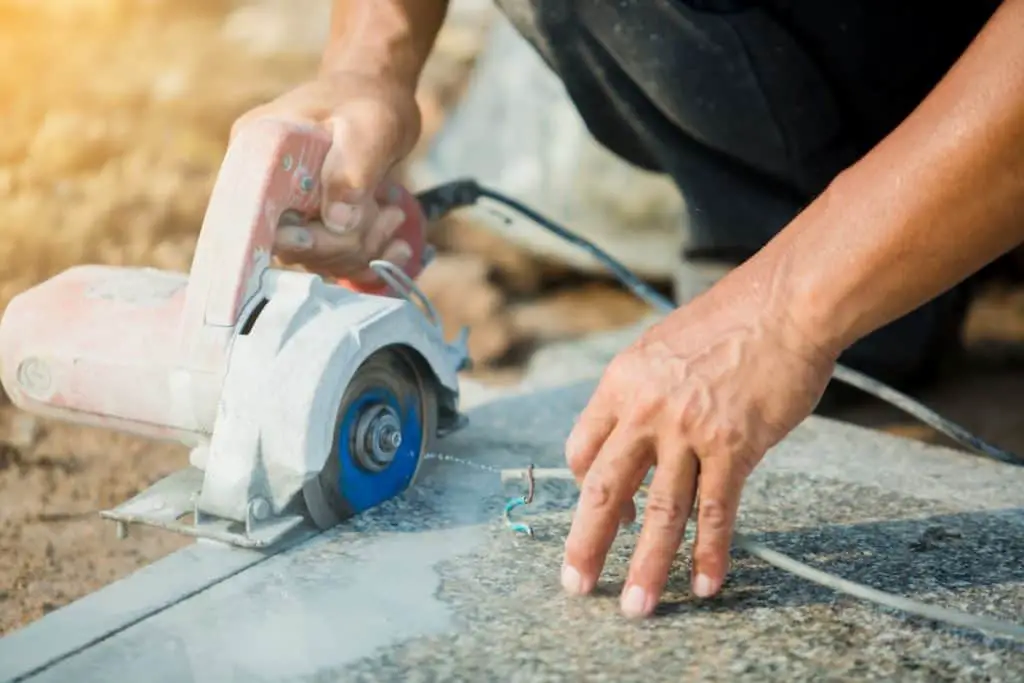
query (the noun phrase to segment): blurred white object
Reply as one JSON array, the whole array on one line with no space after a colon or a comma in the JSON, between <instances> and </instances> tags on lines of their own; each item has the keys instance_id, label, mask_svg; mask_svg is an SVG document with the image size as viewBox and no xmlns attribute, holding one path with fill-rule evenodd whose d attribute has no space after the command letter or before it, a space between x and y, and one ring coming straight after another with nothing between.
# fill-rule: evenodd
<instances>
[{"instance_id":1,"label":"blurred white object","mask_svg":"<svg viewBox=\"0 0 1024 683\"><path fill-rule=\"evenodd\" d=\"M503 16L493 23L487 43L476 65L465 96L432 143L426 158L411 165L409 177L417 189L458 177L472 176L521 200L597 243L642 276L669 280L675 273L684 236L684 203L675 185L668 177L643 171L616 157L593 140L556 76ZM603 266L557 237L516 219L510 225L476 208L480 222L532 251L591 272L603 271Z\"/></svg>"}]
</instances>

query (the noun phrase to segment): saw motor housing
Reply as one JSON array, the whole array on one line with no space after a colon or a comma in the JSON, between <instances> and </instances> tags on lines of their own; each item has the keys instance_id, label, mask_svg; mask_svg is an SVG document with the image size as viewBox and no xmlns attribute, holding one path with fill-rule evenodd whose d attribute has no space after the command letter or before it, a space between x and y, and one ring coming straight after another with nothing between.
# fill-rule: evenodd
<instances>
[{"instance_id":1,"label":"saw motor housing","mask_svg":"<svg viewBox=\"0 0 1024 683\"><path fill-rule=\"evenodd\" d=\"M17 407L42 416L178 442L192 448L189 465L103 515L120 524L143 523L247 547L267 547L310 518L321 528L401 493L413 480L421 457L438 437L460 427L465 420L458 410L458 372L468 363L464 337L448 344L438 323L413 303L411 277L390 279L390 290L360 291L349 283L332 283L310 273L270 268L274 233L283 222L314 219L320 207L320 170L331 140L314 128L259 120L238 133L230 145L216 182L189 275L153 269L87 265L72 268L12 299L0 322L0 382ZM358 447L352 434L342 434L340 408L361 368L374 366L379 377L382 356L405 368L400 411L367 404L381 414L376 424L362 423L360 435L372 452L395 459L356 475L352 467L330 467L331 457L351 457ZM358 482L336 481L333 508L324 508L324 470ZM413 277L424 264L423 235L407 235L417 260L405 273ZM423 231L414 196L404 194L408 228ZM400 447L403 432L419 441Z\"/></svg>"}]
</instances>

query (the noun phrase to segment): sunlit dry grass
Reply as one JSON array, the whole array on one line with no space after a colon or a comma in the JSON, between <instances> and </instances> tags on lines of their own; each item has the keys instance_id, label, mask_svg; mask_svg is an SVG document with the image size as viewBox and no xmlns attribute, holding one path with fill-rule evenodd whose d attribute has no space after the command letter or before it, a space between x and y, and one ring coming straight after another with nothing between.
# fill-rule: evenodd
<instances>
[{"instance_id":1,"label":"sunlit dry grass","mask_svg":"<svg viewBox=\"0 0 1024 683\"><path fill-rule=\"evenodd\" d=\"M76 263L146 264L185 270L232 122L245 110L280 93L310 73L316 61L312 52L261 57L225 39L222 1L204 1L202 12L183 11L196 3L95 0L71 2L6 2L0 4L0 178L0 309L20 290Z\"/></svg>"}]
</instances>

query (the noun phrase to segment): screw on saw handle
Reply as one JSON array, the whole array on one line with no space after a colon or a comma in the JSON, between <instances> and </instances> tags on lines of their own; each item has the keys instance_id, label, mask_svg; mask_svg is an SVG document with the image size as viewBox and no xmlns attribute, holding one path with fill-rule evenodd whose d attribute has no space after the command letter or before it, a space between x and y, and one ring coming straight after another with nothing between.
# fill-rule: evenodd
<instances>
[{"instance_id":1,"label":"screw on saw handle","mask_svg":"<svg viewBox=\"0 0 1024 683\"><path fill-rule=\"evenodd\" d=\"M322 201L320 173L331 144L331 137L320 128L309 125L264 119L250 122L238 131L229 146L216 179L195 251L183 321L185 339L201 328L228 328L237 324L246 305L258 291L262 274L269 267L277 229L285 216L307 222L319 218ZM399 231L400 236L408 241L414 252L409 264L412 276L422 268L425 220L414 198L405 191L399 201L409 218ZM347 287L365 291L346 282Z\"/></svg>"}]
</instances>

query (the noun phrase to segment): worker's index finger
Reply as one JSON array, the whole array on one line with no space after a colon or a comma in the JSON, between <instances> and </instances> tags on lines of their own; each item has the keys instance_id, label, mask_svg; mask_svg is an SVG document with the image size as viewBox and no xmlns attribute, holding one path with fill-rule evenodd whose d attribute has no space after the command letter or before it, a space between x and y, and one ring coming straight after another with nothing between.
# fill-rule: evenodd
<instances>
[{"instance_id":1,"label":"worker's index finger","mask_svg":"<svg viewBox=\"0 0 1024 683\"><path fill-rule=\"evenodd\" d=\"M355 105L349 105L344 112L340 112L330 118L326 124L332 138L332 143L324 162L321 176L324 189L324 211L328 213L330 204L335 203L356 205L372 201L376 190L381 185L397 159L396 146L392 135L378 130L371 118L354 110Z\"/></svg>"},{"instance_id":2,"label":"worker's index finger","mask_svg":"<svg viewBox=\"0 0 1024 683\"><path fill-rule=\"evenodd\" d=\"M632 557L628 578L622 596L622 610L629 617L649 616L657 604L663 591L671 568L683 539L695 495L697 484L698 460L686 442L680 436L661 440L653 477L647 492L642 529Z\"/></svg>"},{"instance_id":3,"label":"worker's index finger","mask_svg":"<svg viewBox=\"0 0 1024 683\"><path fill-rule=\"evenodd\" d=\"M577 483L581 486L586 475L602 447L617 424L616 409L602 380L586 406L579 416L565 444L565 454L567 465L575 476Z\"/></svg>"},{"instance_id":4,"label":"worker's index finger","mask_svg":"<svg viewBox=\"0 0 1024 683\"><path fill-rule=\"evenodd\" d=\"M616 420L612 414L590 414L584 413L573 429L565 445L565 455L567 464L576 479L578 486L582 484L602 447L615 428Z\"/></svg>"},{"instance_id":5,"label":"worker's index finger","mask_svg":"<svg viewBox=\"0 0 1024 683\"><path fill-rule=\"evenodd\" d=\"M578 582L576 587L565 585L566 590L575 593L588 593L594 586L603 566L608 551L618 531L624 502L630 499L638 487L650 465L653 454L650 441L621 424L609 435L583 481L577 508L565 547L565 565L576 573L570 577Z\"/></svg>"}]
</instances>

